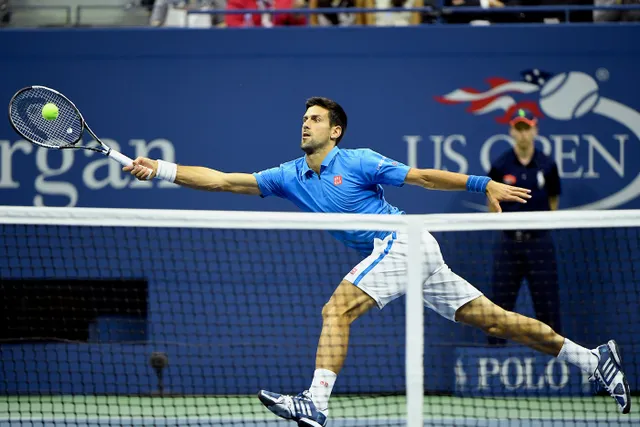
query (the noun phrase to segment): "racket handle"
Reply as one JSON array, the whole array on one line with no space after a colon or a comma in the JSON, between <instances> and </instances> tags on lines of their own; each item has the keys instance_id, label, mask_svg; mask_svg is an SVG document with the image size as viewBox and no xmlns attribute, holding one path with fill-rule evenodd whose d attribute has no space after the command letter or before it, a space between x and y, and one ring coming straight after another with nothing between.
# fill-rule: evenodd
<instances>
[{"instance_id":1,"label":"racket handle","mask_svg":"<svg viewBox=\"0 0 640 427\"><path fill-rule=\"evenodd\" d=\"M107 153L109 157L115 160L124 166L130 166L133 164L133 160L127 156L119 152L112 149ZM146 179L148 180L152 172L149 168L149 172Z\"/></svg>"},{"instance_id":2,"label":"racket handle","mask_svg":"<svg viewBox=\"0 0 640 427\"><path fill-rule=\"evenodd\" d=\"M133 164L133 160L127 156L112 149L111 149L108 154L109 157L115 160L124 166L130 166Z\"/></svg>"}]
</instances>

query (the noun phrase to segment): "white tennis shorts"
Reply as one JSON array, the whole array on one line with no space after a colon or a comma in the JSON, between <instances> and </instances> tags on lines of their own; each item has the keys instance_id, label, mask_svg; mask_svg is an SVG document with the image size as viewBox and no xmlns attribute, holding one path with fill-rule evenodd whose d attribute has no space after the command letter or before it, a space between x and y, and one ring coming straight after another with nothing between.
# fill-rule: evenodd
<instances>
[{"instance_id":1,"label":"white tennis shorts","mask_svg":"<svg viewBox=\"0 0 640 427\"><path fill-rule=\"evenodd\" d=\"M365 292L376 301L380 309L390 302L406 293L407 279L407 266L408 244L407 235L403 233L392 233L383 240L375 239L372 253L352 269L344 278ZM423 300L425 305L447 319L455 321L455 313L462 306L468 302L479 297L483 294L468 282L453 272L444 262L439 245L434 237L425 230L422 234L422 266Z\"/></svg>"}]
</instances>

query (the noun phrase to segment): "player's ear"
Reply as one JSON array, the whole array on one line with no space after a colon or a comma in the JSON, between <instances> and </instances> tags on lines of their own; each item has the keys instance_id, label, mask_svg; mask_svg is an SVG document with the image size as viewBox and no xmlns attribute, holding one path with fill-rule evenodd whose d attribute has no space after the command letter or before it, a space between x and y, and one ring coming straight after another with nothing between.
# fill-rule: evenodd
<instances>
[{"instance_id":1,"label":"player's ear","mask_svg":"<svg viewBox=\"0 0 640 427\"><path fill-rule=\"evenodd\" d=\"M331 129L331 136L330 134L331 139L336 140L342 135L342 127L340 126L333 126Z\"/></svg>"}]
</instances>

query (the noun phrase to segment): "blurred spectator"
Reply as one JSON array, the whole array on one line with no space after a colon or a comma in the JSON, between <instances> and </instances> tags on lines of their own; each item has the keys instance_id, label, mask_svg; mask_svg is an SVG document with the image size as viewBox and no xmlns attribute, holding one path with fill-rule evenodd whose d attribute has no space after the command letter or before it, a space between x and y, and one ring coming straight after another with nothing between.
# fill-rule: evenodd
<instances>
[{"instance_id":1,"label":"blurred spectator","mask_svg":"<svg viewBox=\"0 0 640 427\"><path fill-rule=\"evenodd\" d=\"M547 11L529 12L519 14L517 22L536 22L555 23L567 21L567 17L564 11L551 12ZM510 1L508 5L535 6L593 6L595 0L565 0L561 1L555 0L518 0L516 1ZM569 12L569 22L592 22L592 10L584 10L582 11L573 11Z\"/></svg>"},{"instance_id":2,"label":"blurred spectator","mask_svg":"<svg viewBox=\"0 0 640 427\"><path fill-rule=\"evenodd\" d=\"M593 20L596 22L621 21L640 21L640 9L636 10L595 10L593 13ZM640 0L594 0L594 4L597 6L616 5L640 5Z\"/></svg>"},{"instance_id":3,"label":"blurred spectator","mask_svg":"<svg viewBox=\"0 0 640 427\"><path fill-rule=\"evenodd\" d=\"M0 0L0 26L5 26L9 24L10 22L11 14L9 0Z\"/></svg>"},{"instance_id":4,"label":"blurred spectator","mask_svg":"<svg viewBox=\"0 0 640 427\"><path fill-rule=\"evenodd\" d=\"M473 23L477 22L486 23L499 19L501 14L494 14L468 13L456 12L444 16L447 22L452 23ZM499 0L445 0L445 6L462 7L481 7L486 9L493 8L501 8L505 6L503 2Z\"/></svg>"},{"instance_id":5,"label":"blurred spectator","mask_svg":"<svg viewBox=\"0 0 640 427\"><path fill-rule=\"evenodd\" d=\"M151 12L150 23L153 26L161 26L165 23L168 12L170 0L155 0L152 6Z\"/></svg>"},{"instance_id":6,"label":"blurred spectator","mask_svg":"<svg viewBox=\"0 0 640 427\"><path fill-rule=\"evenodd\" d=\"M472 14L460 13L451 14L446 18L448 22L455 23L469 22L474 23L479 21L483 23L533 23L537 22L554 23L562 22L566 21L566 15L564 11L545 11L542 7L540 11L514 12L506 11L511 7L552 6L593 5L593 0L566 0L562 1L552 0L502 0L498 1L490 0L448 0L448 5L455 6L480 6L487 9L506 7L501 13ZM592 21L591 12L587 10L583 11L576 11L570 12L569 16L571 22L579 22Z\"/></svg>"},{"instance_id":7,"label":"blurred spectator","mask_svg":"<svg viewBox=\"0 0 640 427\"><path fill-rule=\"evenodd\" d=\"M493 302L506 310L514 311L519 292L526 278L537 319L553 328L556 332L561 333L561 325L558 271L555 247L552 235L548 230L527 230L524 222L522 230L507 230L500 232L494 248L493 283ZM534 143L538 134L538 120L534 113L528 110L520 109L513 115L509 125L509 133L513 141L513 146L492 163L488 176L495 181L529 189L531 198L526 204L511 202L501 203L502 212L554 211L558 209L561 190L561 184L557 165L554 159L544 154ZM494 337L487 337L491 345L505 345L506 340ZM531 77L536 80L542 77L534 71ZM489 210L494 211L493 207L489 204Z\"/></svg>"},{"instance_id":8,"label":"blurred spectator","mask_svg":"<svg viewBox=\"0 0 640 427\"><path fill-rule=\"evenodd\" d=\"M363 25L365 22L365 18L363 14L343 13L331 14L316 14L310 15L310 24L316 26L340 26ZM365 8L365 0L309 0L309 6L311 9L320 8L349 8L354 7L361 8Z\"/></svg>"},{"instance_id":9,"label":"blurred spectator","mask_svg":"<svg viewBox=\"0 0 640 427\"><path fill-rule=\"evenodd\" d=\"M140 1L139 5L144 8L148 10L150 12L152 11L155 1L156 0L140 0Z\"/></svg>"},{"instance_id":10,"label":"blurred spectator","mask_svg":"<svg viewBox=\"0 0 640 427\"><path fill-rule=\"evenodd\" d=\"M190 27L199 27L222 26L224 23L224 16L220 14L202 15L204 14L191 14L187 15L186 10L189 8L202 8L223 10L226 6L226 0L190 0L179 2L172 0L155 0L151 13L150 24L154 26L181 27L185 26Z\"/></svg>"},{"instance_id":11,"label":"blurred spectator","mask_svg":"<svg viewBox=\"0 0 640 427\"><path fill-rule=\"evenodd\" d=\"M247 14L226 14L225 19L226 27L265 27L267 28L275 26L298 26L308 24L305 15L301 14L277 13L279 14ZM227 10L262 10L285 9L302 9L306 7L304 0L228 0L227 5Z\"/></svg>"},{"instance_id":12,"label":"blurred spectator","mask_svg":"<svg viewBox=\"0 0 640 427\"><path fill-rule=\"evenodd\" d=\"M505 6L503 2L499 0L451 0L450 2L452 6L473 6L477 7L479 6L484 8L499 7L503 7Z\"/></svg>"},{"instance_id":13,"label":"blurred spectator","mask_svg":"<svg viewBox=\"0 0 640 427\"><path fill-rule=\"evenodd\" d=\"M417 25L421 23L421 12L382 12L380 13L367 14L365 21L367 25L382 26L402 26ZM392 8L418 8L424 6L424 0L365 0L365 8L387 9Z\"/></svg>"}]
</instances>

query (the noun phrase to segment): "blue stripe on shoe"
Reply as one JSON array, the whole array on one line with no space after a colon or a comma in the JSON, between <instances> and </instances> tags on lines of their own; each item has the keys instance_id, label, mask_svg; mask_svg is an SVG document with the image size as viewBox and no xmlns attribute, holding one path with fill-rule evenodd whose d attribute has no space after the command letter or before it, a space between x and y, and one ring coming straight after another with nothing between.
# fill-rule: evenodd
<instances>
[{"instance_id":1,"label":"blue stripe on shoe","mask_svg":"<svg viewBox=\"0 0 640 427\"><path fill-rule=\"evenodd\" d=\"M392 232L392 236L387 245L385 249L374 262L365 269L360 274L356 279L353 284L357 286L358 284L366 275L368 273L389 253L392 247L393 243L397 237L396 232Z\"/></svg>"}]
</instances>

